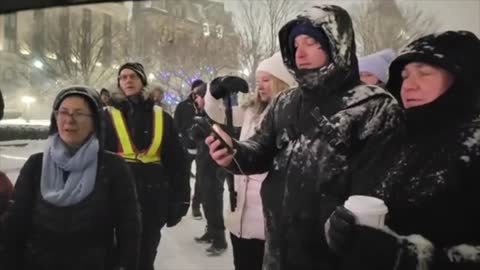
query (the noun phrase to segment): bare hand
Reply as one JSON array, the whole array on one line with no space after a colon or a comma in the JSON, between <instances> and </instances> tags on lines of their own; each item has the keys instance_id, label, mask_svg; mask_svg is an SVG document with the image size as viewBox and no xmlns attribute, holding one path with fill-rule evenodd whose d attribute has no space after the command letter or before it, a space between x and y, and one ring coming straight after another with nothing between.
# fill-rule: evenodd
<instances>
[{"instance_id":1,"label":"bare hand","mask_svg":"<svg viewBox=\"0 0 480 270\"><path fill-rule=\"evenodd\" d=\"M205 142L209 148L209 153L214 161L220 166L225 167L229 166L233 159L233 154L229 153L227 148L222 146L221 141L217 139L215 135L211 135L206 138ZM217 125L213 125L213 129L222 137L225 142L231 146L233 145L231 137L226 133Z\"/></svg>"}]
</instances>

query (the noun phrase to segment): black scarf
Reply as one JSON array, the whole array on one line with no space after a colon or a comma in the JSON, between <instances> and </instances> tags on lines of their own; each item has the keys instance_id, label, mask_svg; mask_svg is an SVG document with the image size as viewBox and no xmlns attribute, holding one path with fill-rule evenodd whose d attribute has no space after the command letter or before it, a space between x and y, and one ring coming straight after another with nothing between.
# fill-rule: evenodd
<instances>
[{"instance_id":1,"label":"black scarf","mask_svg":"<svg viewBox=\"0 0 480 270\"><path fill-rule=\"evenodd\" d=\"M466 95L461 95L461 91L466 89L458 89L460 86L452 86L441 96L432 102L424 105L411 108L405 110L407 129L409 137L413 138L429 136L439 133L452 132L467 119L476 115L476 107L473 103L473 100L466 99Z\"/></svg>"}]
</instances>

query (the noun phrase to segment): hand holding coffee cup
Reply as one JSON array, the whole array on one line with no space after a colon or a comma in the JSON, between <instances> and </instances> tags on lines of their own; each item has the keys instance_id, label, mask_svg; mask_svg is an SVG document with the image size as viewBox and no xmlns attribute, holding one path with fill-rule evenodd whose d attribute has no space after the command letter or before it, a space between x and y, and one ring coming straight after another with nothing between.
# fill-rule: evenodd
<instances>
[{"instance_id":1,"label":"hand holding coffee cup","mask_svg":"<svg viewBox=\"0 0 480 270\"><path fill-rule=\"evenodd\" d=\"M375 229L380 229L384 227L385 216L388 212L388 209L383 201L374 197L355 195L354 196L350 196L343 206L338 206L326 222L324 226L326 240L328 245L332 251L338 254L342 254L350 249L355 233L359 233L358 229L362 228L362 232L368 228L375 228L369 231L380 231ZM356 224L364 226L356 226Z\"/></svg>"},{"instance_id":2,"label":"hand holding coffee cup","mask_svg":"<svg viewBox=\"0 0 480 270\"><path fill-rule=\"evenodd\" d=\"M380 229L384 227L385 217L388 212L388 209L383 200L374 197L359 195L353 195L348 198L344 205L344 207L351 211L355 215L357 219L358 224Z\"/></svg>"}]
</instances>

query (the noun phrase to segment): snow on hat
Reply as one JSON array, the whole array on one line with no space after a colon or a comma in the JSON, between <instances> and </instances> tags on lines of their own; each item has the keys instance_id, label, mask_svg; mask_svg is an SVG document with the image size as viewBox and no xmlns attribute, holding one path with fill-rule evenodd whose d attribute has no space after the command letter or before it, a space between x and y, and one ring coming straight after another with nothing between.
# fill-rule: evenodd
<instances>
[{"instance_id":1,"label":"snow on hat","mask_svg":"<svg viewBox=\"0 0 480 270\"><path fill-rule=\"evenodd\" d=\"M277 52L270 57L264 60L260 63L256 71L263 71L268 73L279 79L284 82L291 87L296 85L296 82L293 76L289 72L284 63L280 52Z\"/></svg>"},{"instance_id":2,"label":"snow on hat","mask_svg":"<svg viewBox=\"0 0 480 270\"><path fill-rule=\"evenodd\" d=\"M359 69L360 73L363 72L367 72L371 73L377 77L381 81L385 83L388 80L387 75L389 66L391 62L395 57L396 55L394 50L389 48L390 49L385 49L369 55L365 56L359 58Z\"/></svg>"},{"instance_id":3,"label":"snow on hat","mask_svg":"<svg viewBox=\"0 0 480 270\"><path fill-rule=\"evenodd\" d=\"M480 94L478 90L478 86L480 78L480 70L478 67L478 59L480 59L480 39L472 32L459 30L461 31L448 31L426 35L412 42L400 51L399 55L391 64L389 68L390 75L386 87L395 97L400 100L400 92L403 81L401 74L406 65L413 62L419 62L442 68L451 74L455 78L453 84L448 91L459 91L454 95L457 100L455 100L449 95L449 103L453 105L452 110L458 107L459 105L465 109L472 108L476 108L480 102Z\"/></svg>"}]
</instances>

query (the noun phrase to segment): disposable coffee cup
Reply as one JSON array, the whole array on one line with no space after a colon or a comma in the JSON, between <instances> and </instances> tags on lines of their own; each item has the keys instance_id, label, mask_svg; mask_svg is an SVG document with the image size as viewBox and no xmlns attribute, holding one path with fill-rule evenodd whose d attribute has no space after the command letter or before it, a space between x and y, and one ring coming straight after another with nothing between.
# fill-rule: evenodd
<instances>
[{"instance_id":1,"label":"disposable coffee cup","mask_svg":"<svg viewBox=\"0 0 480 270\"><path fill-rule=\"evenodd\" d=\"M374 197L358 195L354 195L349 197L347 201L345 202L344 207L351 211L357 218L357 224L378 228L384 228L385 217L388 212L388 209L383 200Z\"/></svg>"}]
</instances>

